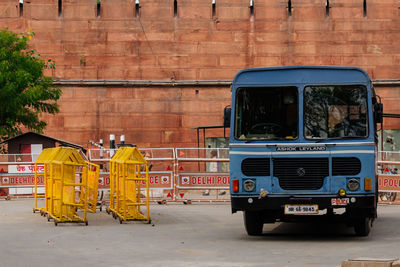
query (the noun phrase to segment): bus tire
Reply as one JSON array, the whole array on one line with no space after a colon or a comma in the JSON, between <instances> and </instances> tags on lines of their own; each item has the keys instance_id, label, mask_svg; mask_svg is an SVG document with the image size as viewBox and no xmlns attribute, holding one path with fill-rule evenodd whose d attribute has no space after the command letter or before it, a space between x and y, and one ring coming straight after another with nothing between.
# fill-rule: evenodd
<instances>
[{"instance_id":1,"label":"bus tire","mask_svg":"<svg viewBox=\"0 0 400 267\"><path fill-rule=\"evenodd\" d=\"M257 236L262 234L263 226L263 220L261 214L257 212L246 211L245 210L243 214L244 216L244 224L248 235L253 236Z\"/></svg>"},{"instance_id":2,"label":"bus tire","mask_svg":"<svg viewBox=\"0 0 400 267\"><path fill-rule=\"evenodd\" d=\"M355 226L354 224L354 229L357 236L368 236L370 232L371 228L371 219L368 217L364 217L357 220Z\"/></svg>"}]
</instances>

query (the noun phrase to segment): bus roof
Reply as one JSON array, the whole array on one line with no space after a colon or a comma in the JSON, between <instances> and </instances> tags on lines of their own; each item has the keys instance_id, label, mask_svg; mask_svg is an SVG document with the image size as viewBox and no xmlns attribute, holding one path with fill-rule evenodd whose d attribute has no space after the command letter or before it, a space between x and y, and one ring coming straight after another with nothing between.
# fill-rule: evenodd
<instances>
[{"instance_id":1,"label":"bus roof","mask_svg":"<svg viewBox=\"0 0 400 267\"><path fill-rule=\"evenodd\" d=\"M362 69L355 67L320 66L285 66L281 67L252 68L239 71L236 75L233 81L233 87L242 86L254 86L277 85L313 84L371 84L371 81L367 73Z\"/></svg>"}]
</instances>

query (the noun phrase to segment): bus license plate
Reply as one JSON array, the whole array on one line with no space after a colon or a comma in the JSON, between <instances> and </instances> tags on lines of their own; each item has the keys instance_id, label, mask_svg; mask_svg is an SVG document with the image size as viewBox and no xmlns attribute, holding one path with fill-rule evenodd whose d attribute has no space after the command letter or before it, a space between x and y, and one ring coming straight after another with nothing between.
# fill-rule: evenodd
<instances>
[{"instance_id":1,"label":"bus license plate","mask_svg":"<svg viewBox=\"0 0 400 267\"><path fill-rule=\"evenodd\" d=\"M285 205L285 209L284 212L285 214L296 215L297 215L318 214L319 210L318 209L318 205Z\"/></svg>"}]
</instances>

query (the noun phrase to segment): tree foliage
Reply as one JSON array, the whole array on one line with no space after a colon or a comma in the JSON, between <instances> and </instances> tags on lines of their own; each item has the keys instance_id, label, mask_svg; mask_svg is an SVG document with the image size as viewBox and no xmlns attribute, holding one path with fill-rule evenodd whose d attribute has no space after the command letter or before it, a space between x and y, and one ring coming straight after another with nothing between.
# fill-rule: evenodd
<instances>
[{"instance_id":1,"label":"tree foliage","mask_svg":"<svg viewBox=\"0 0 400 267\"><path fill-rule=\"evenodd\" d=\"M47 77L43 74L43 70L47 68L55 69L55 64L50 60L46 61L40 58L40 56L35 50L29 49L28 42L32 37L34 33L16 34L5 29L0 31L0 141L21 134L23 128L36 132L41 133L47 124L39 118L42 113L56 114L59 110L56 101L61 97L61 90L55 87L51 77Z\"/></svg>"}]
</instances>

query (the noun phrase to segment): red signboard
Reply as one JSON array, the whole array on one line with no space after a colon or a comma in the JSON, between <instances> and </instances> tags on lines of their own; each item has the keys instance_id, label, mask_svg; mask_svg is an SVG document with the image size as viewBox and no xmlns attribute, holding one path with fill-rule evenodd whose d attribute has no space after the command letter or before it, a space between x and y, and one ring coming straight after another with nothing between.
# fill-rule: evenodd
<instances>
[{"instance_id":1,"label":"red signboard","mask_svg":"<svg viewBox=\"0 0 400 267\"><path fill-rule=\"evenodd\" d=\"M183 189L200 188L206 188L225 189L229 188L229 174L219 173L181 173L179 176L178 187ZM3 187L10 187L20 185L34 185L34 174L0 174L0 185ZM172 172L151 172L149 175L150 189L173 189ZM400 192L400 175L379 175L379 191L391 191ZM110 184L109 173L101 173L99 177L99 188L108 189ZM39 175L38 178L38 185L43 185L44 183L43 176Z\"/></svg>"},{"instance_id":2,"label":"red signboard","mask_svg":"<svg viewBox=\"0 0 400 267\"><path fill-rule=\"evenodd\" d=\"M34 186L34 175L30 174L0 174L0 185L4 187L10 187L18 185L28 185ZM150 172L149 175L149 183L150 189L173 189L172 176L173 178L172 172ZM108 189L110 185L110 178L109 173L101 173L99 176L99 188ZM43 176L38 176L37 185L43 185L44 183ZM144 182L141 183L144 185Z\"/></svg>"},{"instance_id":3,"label":"red signboard","mask_svg":"<svg viewBox=\"0 0 400 267\"><path fill-rule=\"evenodd\" d=\"M21 185L34 185L34 175L28 174L19 174L21 175L15 174L9 174L7 175L1 175L0 178L0 182L2 186L10 186ZM38 176L37 182L39 186L44 184L43 176Z\"/></svg>"},{"instance_id":4,"label":"red signboard","mask_svg":"<svg viewBox=\"0 0 400 267\"><path fill-rule=\"evenodd\" d=\"M171 189L173 188L172 177L173 177L172 172L150 172L149 175L149 185L150 189ZM108 189L110 185L110 177L109 173L100 173L99 178L99 188L106 189ZM143 186L146 183L142 182Z\"/></svg>"},{"instance_id":5,"label":"red signboard","mask_svg":"<svg viewBox=\"0 0 400 267\"><path fill-rule=\"evenodd\" d=\"M378 177L379 187L379 191L396 191L400 192L400 175L381 175L379 176Z\"/></svg>"},{"instance_id":6,"label":"red signboard","mask_svg":"<svg viewBox=\"0 0 400 267\"><path fill-rule=\"evenodd\" d=\"M206 188L225 189L229 188L229 174L225 173L179 173L179 180L178 187L181 188L193 189L194 188Z\"/></svg>"}]
</instances>

